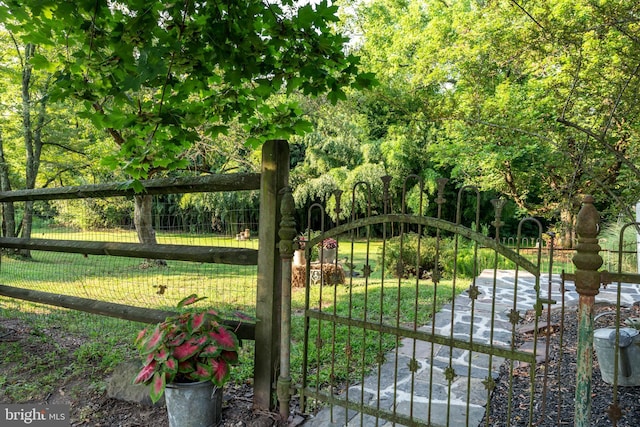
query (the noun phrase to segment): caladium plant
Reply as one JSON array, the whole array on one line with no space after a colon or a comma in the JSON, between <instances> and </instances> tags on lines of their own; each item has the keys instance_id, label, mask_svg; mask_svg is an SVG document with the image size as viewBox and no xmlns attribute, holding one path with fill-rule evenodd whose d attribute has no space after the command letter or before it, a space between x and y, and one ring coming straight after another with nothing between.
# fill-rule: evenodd
<instances>
[{"instance_id":1,"label":"caladium plant","mask_svg":"<svg viewBox=\"0 0 640 427\"><path fill-rule=\"evenodd\" d=\"M151 401L157 402L163 394L167 383L179 382L193 382L209 380L221 388L229 379L231 366L238 363L239 340L235 333L222 324L222 318L214 309L203 311L191 311L167 318L164 322L158 324L153 328L144 328L138 335L135 341L136 346L144 358L144 365L135 378L134 384L149 384ZM192 294L178 303L178 308L182 308L206 298ZM249 319L243 315L237 313L239 319Z\"/></svg>"}]
</instances>

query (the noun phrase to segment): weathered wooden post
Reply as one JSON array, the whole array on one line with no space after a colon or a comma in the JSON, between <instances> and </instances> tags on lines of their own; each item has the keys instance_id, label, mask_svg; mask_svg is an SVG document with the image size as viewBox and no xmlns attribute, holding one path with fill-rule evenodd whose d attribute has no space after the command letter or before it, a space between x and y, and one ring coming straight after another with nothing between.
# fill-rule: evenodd
<instances>
[{"instance_id":1,"label":"weathered wooden post","mask_svg":"<svg viewBox=\"0 0 640 427\"><path fill-rule=\"evenodd\" d=\"M262 165L260 191L259 238L258 268L256 312L257 322L255 332L254 398L253 403L256 409L271 410L275 405L275 382L277 378L280 354L281 282L280 260L278 248L278 232L280 221L280 206L282 194L280 190L288 185L289 173L289 147L287 141L281 140L266 141L262 148Z\"/></svg>"},{"instance_id":2,"label":"weathered wooden post","mask_svg":"<svg viewBox=\"0 0 640 427\"><path fill-rule=\"evenodd\" d=\"M591 402L591 389L593 354L594 311L595 297L598 293L601 281L598 269L602 266L603 260L599 254L600 248L598 238L600 215L593 204L594 200L592 196L586 195L583 201L583 205L577 216L576 231L578 238L576 253L573 258L573 262L576 267L575 280L576 289L579 295L578 323L577 365L574 426L579 427L586 427L590 426Z\"/></svg>"},{"instance_id":3,"label":"weathered wooden post","mask_svg":"<svg viewBox=\"0 0 640 427\"><path fill-rule=\"evenodd\" d=\"M279 247L281 260L282 279L281 286L282 303L281 312L281 341L280 374L277 384L277 392L281 422L286 424L289 416L291 388L290 365L291 313L291 279L292 261L294 250L294 239L296 235L295 206L291 188L286 187L283 192L281 212L282 219L280 225L279 235L280 239Z\"/></svg>"}]
</instances>

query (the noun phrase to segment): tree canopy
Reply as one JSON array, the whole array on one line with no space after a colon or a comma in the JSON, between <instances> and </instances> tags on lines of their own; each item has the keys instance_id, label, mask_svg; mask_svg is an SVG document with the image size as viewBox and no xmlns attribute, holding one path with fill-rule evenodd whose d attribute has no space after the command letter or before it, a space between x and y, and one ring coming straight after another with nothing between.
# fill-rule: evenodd
<instances>
[{"instance_id":1,"label":"tree canopy","mask_svg":"<svg viewBox=\"0 0 640 427\"><path fill-rule=\"evenodd\" d=\"M256 146L268 139L285 138L309 128L296 104L283 94L298 92L312 96L326 93L333 102L345 98L345 87L366 87L372 80L372 75L358 72L358 58L346 50L346 38L334 30L336 7L325 2L297 6L294 0L273 1L247 0L230 2L150 1L8 0L0 3L0 21L25 42L43 46L56 46L55 55L34 54L31 62L35 68L52 70L55 77L51 96L56 99L76 98L82 102L84 115L99 129L107 129L119 147L119 153L107 158L108 163L121 166L134 179L147 177L155 171L183 167L188 163L183 153L199 138L198 129L206 123L206 131L213 137L226 132L235 120L249 133L248 145Z\"/></svg>"},{"instance_id":2,"label":"tree canopy","mask_svg":"<svg viewBox=\"0 0 640 427\"><path fill-rule=\"evenodd\" d=\"M615 203L614 212L626 211L638 197L638 117L640 9L636 1L583 0L575 1L556 0L543 2L502 0L488 2L471 0L374 0L358 3L353 22L360 28L363 65L376 74L381 83L375 90L370 106L386 99L384 122L372 127L386 144L399 133L409 137L415 151L424 153L429 162L426 166L443 172L459 184L475 184L486 190L494 190L514 200L521 212L556 219L566 210L574 210L579 195L588 192Z\"/></svg>"},{"instance_id":3,"label":"tree canopy","mask_svg":"<svg viewBox=\"0 0 640 427\"><path fill-rule=\"evenodd\" d=\"M107 163L141 179L158 171L185 167L200 172L252 169L252 149L268 138L286 138L291 141L293 171L291 176L299 206L326 199L332 190L350 191L348 184L360 180L376 185L381 175L392 175L391 189L398 198L406 176L417 175L425 181L425 190L432 198L438 177L448 177L453 188L474 184L496 196L507 195L519 215L534 215L555 222L560 220L569 231L582 194L590 193L613 204L605 214L628 214L640 191L638 104L640 61L640 4L631 0L491 0L346 0L318 2L244 0L239 2L98 1L0 0L0 20L22 45L38 46L28 63L35 71L52 74L47 100L66 103L116 142L119 151L107 157ZM5 139L16 139L11 127L4 126Z\"/></svg>"}]
</instances>

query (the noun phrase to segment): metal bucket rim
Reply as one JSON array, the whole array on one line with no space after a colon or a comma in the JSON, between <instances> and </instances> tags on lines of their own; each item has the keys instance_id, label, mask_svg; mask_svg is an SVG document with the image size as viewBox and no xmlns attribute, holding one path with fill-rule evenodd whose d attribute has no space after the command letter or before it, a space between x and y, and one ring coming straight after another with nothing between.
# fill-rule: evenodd
<instances>
[{"instance_id":1,"label":"metal bucket rim","mask_svg":"<svg viewBox=\"0 0 640 427\"><path fill-rule=\"evenodd\" d=\"M594 331L594 338L603 339L607 340L612 331L616 331L616 328L609 327L607 328L599 328ZM623 327L618 330L627 332L631 338L635 338L640 332L637 329L628 327Z\"/></svg>"}]
</instances>

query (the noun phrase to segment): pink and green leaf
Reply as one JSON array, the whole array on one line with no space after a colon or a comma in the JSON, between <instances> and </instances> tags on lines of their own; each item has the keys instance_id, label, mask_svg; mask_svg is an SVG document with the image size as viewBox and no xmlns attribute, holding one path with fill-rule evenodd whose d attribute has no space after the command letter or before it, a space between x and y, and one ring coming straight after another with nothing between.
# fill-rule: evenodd
<instances>
[{"instance_id":1,"label":"pink and green leaf","mask_svg":"<svg viewBox=\"0 0 640 427\"><path fill-rule=\"evenodd\" d=\"M190 317L190 313L185 313L179 316L175 319L175 323L180 325L182 326L186 325L189 321Z\"/></svg>"},{"instance_id":2,"label":"pink and green leaf","mask_svg":"<svg viewBox=\"0 0 640 427\"><path fill-rule=\"evenodd\" d=\"M147 332L147 328L143 328L138 334L134 342L135 345L139 347L142 343L145 336Z\"/></svg>"},{"instance_id":3,"label":"pink and green leaf","mask_svg":"<svg viewBox=\"0 0 640 427\"><path fill-rule=\"evenodd\" d=\"M213 373L212 371L212 367L208 365L201 363L197 363L195 371L191 373L191 377L197 380L207 380L211 379Z\"/></svg>"},{"instance_id":4,"label":"pink and green leaf","mask_svg":"<svg viewBox=\"0 0 640 427\"><path fill-rule=\"evenodd\" d=\"M181 332L181 330L175 323L171 323L171 324L162 325L161 328L162 329L166 331L166 335L167 339L172 339L176 336Z\"/></svg>"},{"instance_id":5,"label":"pink and green leaf","mask_svg":"<svg viewBox=\"0 0 640 427\"><path fill-rule=\"evenodd\" d=\"M181 332L169 340L166 344L169 347L174 347L178 346L184 342L186 338L186 334L183 332Z\"/></svg>"},{"instance_id":6,"label":"pink and green leaf","mask_svg":"<svg viewBox=\"0 0 640 427\"><path fill-rule=\"evenodd\" d=\"M190 334L192 334L197 331L205 324L207 317L206 313L202 312L204 313L196 313L192 315L188 324L188 330Z\"/></svg>"},{"instance_id":7,"label":"pink and green leaf","mask_svg":"<svg viewBox=\"0 0 640 427\"><path fill-rule=\"evenodd\" d=\"M169 356L169 353L165 347L160 347L153 353L154 357L157 361L162 362L166 361Z\"/></svg>"},{"instance_id":8,"label":"pink and green leaf","mask_svg":"<svg viewBox=\"0 0 640 427\"><path fill-rule=\"evenodd\" d=\"M160 398L164 392L166 385L165 373L157 372L153 375L153 380L150 387L150 397L153 403L156 403Z\"/></svg>"},{"instance_id":9,"label":"pink and green leaf","mask_svg":"<svg viewBox=\"0 0 640 427\"><path fill-rule=\"evenodd\" d=\"M192 294L187 297L183 299L178 303L177 307L180 308L193 304L201 300L206 299L206 297L198 297L197 294Z\"/></svg>"},{"instance_id":10,"label":"pink and green leaf","mask_svg":"<svg viewBox=\"0 0 640 427\"><path fill-rule=\"evenodd\" d=\"M173 356L179 361L183 361L194 356L199 353L201 349L207 341L207 337L202 337L198 338L192 338L186 341L182 344L174 348L173 352Z\"/></svg>"},{"instance_id":11,"label":"pink and green leaf","mask_svg":"<svg viewBox=\"0 0 640 427\"><path fill-rule=\"evenodd\" d=\"M173 375L177 374L178 370L178 362L175 358L171 357L169 357L164 363L164 371L172 375Z\"/></svg>"},{"instance_id":12,"label":"pink and green leaf","mask_svg":"<svg viewBox=\"0 0 640 427\"><path fill-rule=\"evenodd\" d=\"M165 332L158 327L156 327L152 334L145 343L144 346L143 353L149 353L154 351L161 345L163 341L165 336Z\"/></svg>"},{"instance_id":13,"label":"pink and green leaf","mask_svg":"<svg viewBox=\"0 0 640 427\"><path fill-rule=\"evenodd\" d=\"M178 363L178 372L183 373L190 373L194 371L195 369L194 365L191 360L187 360Z\"/></svg>"},{"instance_id":14,"label":"pink and green leaf","mask_svg":"<svg viewBox=\"0 0 640 427\"><path fill-rule=\"evenodd\" d=\"M155 360L150 363L145 365L138 374L135 378L133 384L147 383L149 381L156 371L157 363Z\"/></svg>"},{"instance_id":15,"label":"pink and green leaf","mask_svg":"<svg viewBox=\"0 0 640 427\"><path fill-rule=\"evenodd\" d=\"M217 330L209 332L211 339L224 349L229 350L234 350L238 348L239 343L236 335L227 329L223 327L219 327Z\"/></svg>"},{"instance_id":16,"label":"pink and green leaf","mask_svg":"<svg viewBox=\"0 0 640 427\"><path fill-rule=\"evenodd\" d=\"M225 350L221 352L221 357L232 365L234 365L238 364L239 360L239 356L237 351L233 351Z\"/></svg>"},{"instance_id":17,"label":"pink and green leaf","mask_svg":"<svg viewBox=\"0 0 640 427\"><path fill-rule=\"evenodd\" d=\"M220 354L222 349L218 346L214 344L210 344L206 346L205 346L200 354L200 356L205 358L210 357L216 357Z\"/></svg>"},{"instance_id":18,"label":"pink and green leaf","mask_svg":"<svg viewBox=\"0 0 640 427\"><path fill-rule=\"evenodd\" d=\"M224 385L230 376L230 371L228 363L222 359L216 359L212 358L208 360L212 370L212 380L214 384L220 387Z\"/></svg>"}]
</instances>

